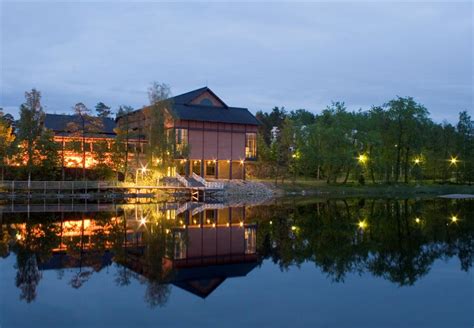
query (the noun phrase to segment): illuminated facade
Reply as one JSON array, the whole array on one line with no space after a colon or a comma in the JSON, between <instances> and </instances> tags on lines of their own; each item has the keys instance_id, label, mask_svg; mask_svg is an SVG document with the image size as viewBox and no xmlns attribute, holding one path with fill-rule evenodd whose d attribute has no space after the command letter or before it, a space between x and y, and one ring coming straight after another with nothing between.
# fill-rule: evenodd
<instances>
[{"instance_id":1,"label":"illuminated facade","mask_svg":"<svg viewBox=\"0 0 474 328\"><path fill-rule=\"evenodd\" d=\"M80 116L76 115L52 114L45 114L44 127L54 132L54 140L61 145L60 152L63 167L82 167L84 162L86 168L91 168L100 163L111 164L110 153L116 134L114 130L116 125L115 121L110 118L105 118L89 117L83 120ZM131 157L138 153L142 153L145 141L131 139L129 142L130 155ZM100 159L97 154L100 154Z\"/></svg>"},{"instance_id":2,"label":"illuminated facade","mask_svg":"<svg viewBox=\"0 0 474 328\"><path fill-rule=\"evenodd\" d=\"M245 166L257 159L257 136L258 120L245 108L230 107L226 104L209 88L205 87L187 93L170 98L168 102L169 109L166 109L166 127L170 133L174 135L177 153L176 158L176 169L180 174L189 175L194 173L205 178L230 179L245 179ZM138 131L138 135L145 135L149 128L151 107L145 107L127 115L127 122L133 130ZM179 155L181 149L188 149L187 154L183 156ZM118 125L124 124L124 116L117 120Z\"/></svg>"}]
</instances>

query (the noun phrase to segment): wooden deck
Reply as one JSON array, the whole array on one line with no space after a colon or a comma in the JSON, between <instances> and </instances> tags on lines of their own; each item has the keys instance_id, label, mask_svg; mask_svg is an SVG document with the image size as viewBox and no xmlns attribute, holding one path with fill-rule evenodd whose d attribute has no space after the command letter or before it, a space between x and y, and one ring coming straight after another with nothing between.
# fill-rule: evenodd
<instances>
[{"instance_id":1,"label":"wooden deck","mask_svg":"<svg viewBox=\"0 0 474 328\"><path fill-rule=\"evenodd\" d=\"M188 195L190 200L195 201L205 201L206 194L212 194L222 189L207 185L156 185L137 185L132 183L97 181L4 181L0 183L0 192L10 198L14 198L21 195L39 195L43 194L45 196L53 194L64 196L65 195L74 195L79 198L89 196L94 193L101 194L123 194L131 196L145 194L149 195L168 194L183 194Z\"/></svg>"}]
</instances>

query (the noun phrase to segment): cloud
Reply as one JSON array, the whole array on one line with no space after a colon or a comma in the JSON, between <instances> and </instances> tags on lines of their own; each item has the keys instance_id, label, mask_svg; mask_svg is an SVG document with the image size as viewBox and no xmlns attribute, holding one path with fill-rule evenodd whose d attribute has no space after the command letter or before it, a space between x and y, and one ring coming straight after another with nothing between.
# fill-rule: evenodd
<instances>
[{"instance_id":1,"label":"cloud","mask_svg":"<svg viewBox=\"0 0 474 328\"><path fill-rule=\"evenodd\" d=\"M115 107L123 103L138 107L147 102L146 87L154 80L170 83L175 95L207 84L231 105L248 107L252 110L269 110L275 106L285 106L290 109L303 108L318 112L333 100L343 100L351 110L383 103L397 95L414 97L429 108L436 120L456 120L457 112L464 109L472 111L472 3L289 3L266 4L262 3L107 3L58 3L52 2L32 3L6 2L2 5L1 22L1 82L0 107L17 108L22 101L24 91L36 87L43 92L43 102L49 111L66 112L79 100L91 107L100 100Z\"/></svg>"}]
</instances>

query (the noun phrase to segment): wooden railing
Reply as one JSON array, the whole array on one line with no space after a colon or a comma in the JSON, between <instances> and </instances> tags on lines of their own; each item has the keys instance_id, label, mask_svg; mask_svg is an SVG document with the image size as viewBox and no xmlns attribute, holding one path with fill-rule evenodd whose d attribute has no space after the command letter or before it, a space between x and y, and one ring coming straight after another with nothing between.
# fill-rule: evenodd
<instances>
[{"instance_id":1,"label":"wooden railing","mask_svg":"<svg viewBox=\"0 0 474 328\"><path fill-rule=\"evenodd\" d=\"M12 192L16 191L29 190L89 190L96 189L119 188L131 188L135 186L135 184L115 181L0 181L0 190L6 190Z\"/></svg>"},{"instance_id":2,"label":"wooden railing","mask_svg":"<svg viewBox=\"0 0 474 328\"><path fill-rule=\"evenodd\" d=\"M222 189L224 188L224 184L223 182L213 181L214 182L206 181L205 179L193 172L192 175L193 178L203 184L206 188L215 189Z\"/></svg>"},{"instance_id":3,"label":"wooden railing","mask_svg":"<svg viewBox=\"0 0 474 328\"><path fill-rule=\"evenodd\" d=\"M188 180L182 176L180 174L176 173L176 177L179 182L185 187L190 187L190 184Z\"/></svg>"}]
</instances>

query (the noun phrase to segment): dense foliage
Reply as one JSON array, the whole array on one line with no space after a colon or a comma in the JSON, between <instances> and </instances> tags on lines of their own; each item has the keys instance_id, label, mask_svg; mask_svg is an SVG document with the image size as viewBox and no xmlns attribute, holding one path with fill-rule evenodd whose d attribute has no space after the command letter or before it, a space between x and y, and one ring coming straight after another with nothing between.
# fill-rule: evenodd
<instances>
[{"instance_id":1,"label":"dense foliage","mask_svg":"<svg viewBox=\"0 0 474 328\"><path fill-rule=\"evenodd\" d=\"M405 98L398 97L381 106L376 106L366 111L360 110L356 112L348 111L342 102L334 102L319 114L315 115L305 110L287 112L284 108L275 107L270 113L258 112L257 117L261 123L258 142L259 160L255 173L259 177L285 178L308 177L324 179L329 183L346 182L351 179L363 184L367 181L393 183L426 180L445 182L471 183L474 179L474 130L473 121L467 111L461 112L456 126L446 122L440 124L432 121L426 108L409 97Z\"/></svg>"}]
</instances>

